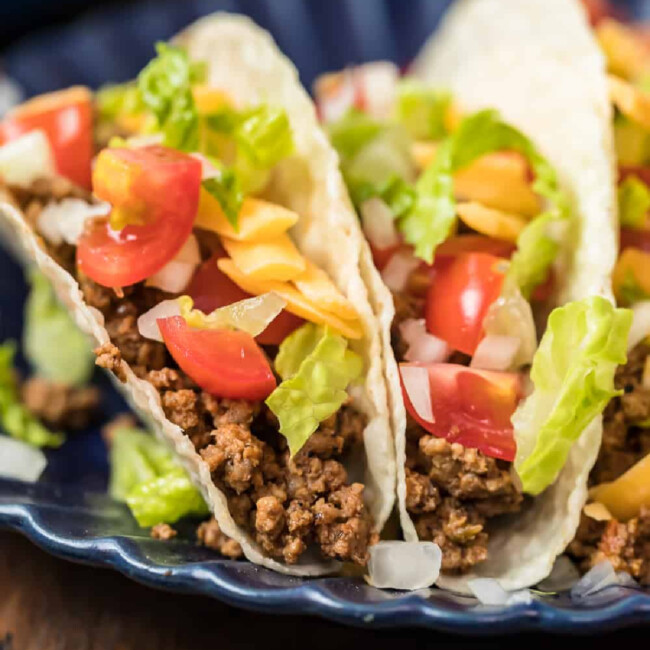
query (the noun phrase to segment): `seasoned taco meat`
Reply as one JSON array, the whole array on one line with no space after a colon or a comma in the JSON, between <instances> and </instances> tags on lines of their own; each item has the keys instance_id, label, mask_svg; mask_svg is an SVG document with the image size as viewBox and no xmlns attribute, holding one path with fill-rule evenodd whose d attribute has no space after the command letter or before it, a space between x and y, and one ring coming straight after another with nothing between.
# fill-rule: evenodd
<instances>
[{"instance_id":1,"label":"seasoned taco meat","mask_svg":"<svg viewBox=\"0 0 650 650\"><path fill-rule=\"evenodd\" d=\"M520 507L523 497L514 484L507 462L488 457L479 451L431 435L409 417L407 425L407 459L406 476L407 496L406 505L420 538L436 542L443 552L442 569L448 573L462 573L487 558L487 544L489 536L486 526L489 518L504 513L517 511Z\"/></svg>"},{"instance_id":2,"label":"seasoned taco meat","mask_svg":"<svg viewBox=\"0 0 650 650\"><path fill-rule=\"evenodd\" d=\"M84 277L80 285L87 303L101 310L113 344L137 375L148 380L160 393L163 410L169 419L183 429L210 468L214 481L227 495L231 512L237 523L246 529L268 554L294 564L310 543L316 542L324 556L364 564L367 560L367 547L375 541L370 516L363 502L363 485L348 482L346 471L338 458L361 443L361 435L365 425L365 417L347 406L323 423L295 458L291 460L284 438L277 433L277 421L264 404L216 398L196 386L174 363L163 344L143 339L137 330L137 316L169 296L140 284L125 288L123 298Z\"/></svg>"},{"instance_id":3,"label":"seasoned taco meat","mask_svg":"<svg viewBox=\"0 0 650 650\"><path fill-rule=\"evenodd\" d=\"M618 368L615 379L616 388L623 390L623 394L612 399L605 410L603 421L603 439L597 461L590 475L590 486L614 480L650 452L650 431L647 427L650 420L650 390L643 387L642 380L646 359L650 353L650 346L644 340L630 351L627 363ZM608 559L617 570L626 571L644 584L650 584L650 509L644 508L638 516L624 523L614 520L599 522L583 514L576 537L568 549L568 554L575 559L581 569L585 571L604 559Z\"/></svg>"},{"instance_id":4,"label":"seasoned taco meat","mask_svg":"<svg viewBox=\"0 0 650 650\"><path fill-rule=\"evenodd\" d=\"M406 506L420 539L434 541L442 549L442 571L451 574L464 573L487 558L488 528L489 519L495 516L519 510L524 497L514 483L508 462L489 457L477 450L433 436L407 414L406 441ZM406 291L393 293L396 312L391 331L393 349L398 360L402 360L408 348L399 327L405 320L423 318L424 299L415 292ZM468 356L456 352L449 362L465 364L470 361Z\"/></svg>"},{"instance_id":5,"label":"seasoned taco meat","mask_svg":"<svg viewBox=\"0 0 650 650\"><path fill-rule=\"evenodd\" d=\"M607 560L611 563L616 571L625 571L645 585L650 584L650 508L643 508L638 516L626 522L619 522L614 519L607 521L597 521L583 514L576 536L566 551L575 561L584 573L600 562Z\"/></svg>"},{"instance_id":6,"label":"seasoned taco meat","mask_svg":"<svg viewBox=\"0 0 650 650\"><path fill-rule=\"evenodd\" d=\"M96 415L99 407L100 397L99 391L95 386L75 387L57 382L53 382L40 377L31 377L24 382L21 387L22 400L27 408L47 426L56 429L80 430L88 426Z\"/></svg>"},{"instance_id":7,"label":"seasoned taco meat","mask_svg":"<svg viewBox=\"0 0 650 650\"><path fill-rule=\"evenodd\" d=\"M141 283L116 291L99 285L76 272L73 246L59 252L50 246L48 252L60 260L66 259L66 267L78 280L86 303L102 312L111 341L96 350L97 364L110 370L124 381L121 360L125 361L138 377L147 380L158 390L165 415L183 430L210 468L215 484L226 494L232 516L269 555L289 563L296 563L309 545L316 544L324 557L365 564L368 558L368 546L377 540L370 515L363 501L364 485L349 480L342 461L361 446L366 417L347 404L324 422L295 457L291 458L284 437L279 434L277 420L263 402L250 402L217 398L200 389L175 363L163 344L142 338L137 327L137 317L171 295ZM231 557L241 555L239 545L222 534L215 520L202 524L197 533L200 542ZM49 196L39 185L38 192L22 191L15 198L23 210L32 205L30 222L34 225L39 212L55 194L51 184ZM55 197L62 198L67 195L59 188ZM267 354L272 355L278 351L268 347Z\"/></svg>"},{"instance_id":8,"label":"seasoned taco meat","mask_svg":"<svg viewBox=\"0 0 650 650\"><path fill-rule=\"evenodd\" d=\"M214 550L227 557L234 559L242 557L243 553L240 544L234 540L223 534L215 518L211 517L208 521L202 522L197 529L197 537L199 544Z\"/></svg>"}]
</instances>

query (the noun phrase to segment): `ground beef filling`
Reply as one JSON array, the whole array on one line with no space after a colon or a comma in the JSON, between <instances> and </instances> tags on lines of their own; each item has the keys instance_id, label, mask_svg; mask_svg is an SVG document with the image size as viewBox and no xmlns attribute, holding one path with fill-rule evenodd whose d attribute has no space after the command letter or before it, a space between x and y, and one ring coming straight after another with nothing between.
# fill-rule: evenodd
<instances>
[{"instance_id":1,"label":"ground beef filling","mask_svg":"<svg viewBox=\"0 0 650 650\"><path fill-rule=\"evenodd\" d=\"M74 387L35 376L28 379L21 385L21 393L23 402L29 411L38 417L45 424L52 429L80 430L86 428L93 420L98 412L100 401L100 396L98 388L93 386Z\"/></svg>"},{"instance_id":2,"label":"ground beef filling","mask_svg":"<svg viewBox=\"0 0 650 650\"><path fill-rule=\"evenodd\" d=\"M370 516L363 502L363 484L349 482L341 457L360 444L366 418L347 404L321 425L301 451L292 459L273 415L264 404L220 399L201 390L174 363L163 344L143 339L137 329L137 317L169 295L141 284L125 288L123 298L83 277L79 279L86 303L102 311L112 342L97 350L98 364L118 372L120 359L125 360L137 375L150 381L160 393L163 410L168 418L183 429L210 468L215 484L225 492L234 520L249 532L269 555L289 563L295 563L310 543L316 543L325 557L365 564L368 557L368 546L376 541ZM230 557L236 553L214 530L215 523L201 532L200 539L206 546L228 549Z\"/></svg>"},{"instance_id":3,"label":"ground beef filling","mask_svg":"<svg viewBox=\"0 0 650 650\"><path fill-rule=\"evenodd\" d=\"M597 461L590 475L590 486L614 480L650 452L650 431L647 427L650 420L650 391L643 387L642 380L646 359L650 353L650 346L642 341L629 353L627 363L616 370L615 386L625 392L621 395L612 399L605 410L603 422L603 440ZM569 547L568 552L577 562L582 570L586 571L602 560L608 559L617 570L626 571L644 584L650 584L650 509L643 509L639 516L626 522L621 522L614 520L598 522L583 514L576 537Z\"/></svg>"},{"instance_id":4,"label":"ground beef filling","mask_svg":"<svg viewBox=\"0 0 650 650\"><path fill-rule=\"evenodd\" d=\"M485 527L491 517L519 510L523 497L513 482L510 470L510 463L489 457L475 449L470 449L431 435L407 416L406 445L406 507L414 523L419 538L437 543L442 551L442 570L447 573L464 573L487 558L487 546L489 534ZM408 347L401 334L399 325L406 319L422 317L424 300L414 293L394 293L396 313L392 329L393 349L398 359L403 359ZM466 355L455 355L450 361L454 363L466 363Z\"/></svg>"}]
</instances>

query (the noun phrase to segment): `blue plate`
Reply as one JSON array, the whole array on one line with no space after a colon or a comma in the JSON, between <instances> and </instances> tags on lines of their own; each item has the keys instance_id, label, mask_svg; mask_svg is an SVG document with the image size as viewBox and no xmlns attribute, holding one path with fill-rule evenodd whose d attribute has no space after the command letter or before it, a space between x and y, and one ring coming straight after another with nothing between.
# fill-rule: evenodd
<instances>
[{"instance_id":1,"label":"blue plate","mask_svg":"<svg viewBox=\"0 0 650 650\"><path fill-rule=\"evenodd\" d=\"M237 606L269 612L308 613L359 626L416 626L478 634L534 630L584 632L613 628L649 619L650 594L630 588L612 587L577 605L566 595L536 599L532 604L499 608L477 605L475 600L433 590L410 594L382 591L369 587L361 579L333 578L306 580L282 576L251 564L221 559L191 542L191 526L181 533L182 539L164 543L152 540L136 526L127 510L106 497L107 468L106 452L97 428L69 439L62 449L49 453L49 465L40 482L34 485L0 479L0 525L21 531L45 550L67 559L114 568L140 582L158 588L212 596ZM303 82L309 86L318 73L339 68L348 63L387 57L403 65L409 61L435 26L448 0L409 0L407 9L404 2L376 0L185 0L181 2L144 2L126 9L97 11L68 26L41 32L17 44L4 54L5 70L22 85L28 95L78 83L95 85L132 78L151 56L154 41L167 38L199 16L221 9L246 13L273 33L281 48L298 64ZM0 250L0 339L20 337L25 288L19 268ZM103 387L103 409L106 419L127 407L100 374L95 379ZM650 15L650 2L631 2L626 4L639 16Z\"/></svg>"}]
</instances>

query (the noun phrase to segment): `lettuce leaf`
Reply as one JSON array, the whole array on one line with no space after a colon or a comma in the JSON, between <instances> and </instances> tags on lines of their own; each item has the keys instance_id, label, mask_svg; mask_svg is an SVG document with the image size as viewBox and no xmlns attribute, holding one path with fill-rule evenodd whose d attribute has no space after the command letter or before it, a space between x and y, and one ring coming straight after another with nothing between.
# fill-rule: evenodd
<instances>
[{"instance_id":1,"label":"lettuce leaf","mask_svg":"<svg viewBox=\"0 0 650 650\"><path fill-rule=\"evenodd\" d=\"M202 516L208 514L208 509L200 493L192 483L184 469L174 460L170 451L150 435L138 429L125 427L116 431L111 442L110 455L111 474L109 492L112 497L119 501L126 502L138 524L143 527L153 526L159 523L173 523L182 517L190 515Z\"/></svg>"},{"instance_id":2,"label":"lettuce leaf","mask_svg":"<svg viewBox=\"0 0 650 650\"><path fill-rule=\"evenodd\" d=\"M238 218L244 198L239 179L236 173L231 169L224 168L218 177L214 177L208 178L202 181L202 187L218 201L228 221L237 232L238 228Z\"/></svg>"},{"instance_id":3,"label":"lettuce leaf","mask_svg":"<svg viewBox=\"0 0 650 650\"><path fill-rule=\"evenodd\" d=\"M384 130L385 126L365 113L356 109L350 109L343 117L327 126L329 138L344 163L356 155L364 147L373 140Z\"/></svg>"},{"instance_id":4,"label":"lettuce leaf","mask_svg":"<svg viewBox=\"0 0 650 650\"><path fill-rule=\"evenodd\" d=\"M185 151L197 151L199 147L199 117L190 86L195 82L197 68L193 67L186 52L180 48L160 42L156 44L157 56L139 74L137 84L142 104L156 117L157 129L163 133L165 146Z\"/></svg>"},{"instance_id":5,"label":"lettuce leaf","mask_svg":"<svg viewBox=\"0 0 650 650\"><path fill-rule=\"evenodd\" d=\"M448 134L445 124L445 115L451 104L451 94L445 91L434 89L414 79L407 79L400 81L397 91L396 114L397 120L405 126L411 137L415 139L440 140Z\"/></svg>"},{"instance_id":6,"label":"lettuce leaf","mask_svg":"<svg viewBox=\"0 0 650 650\"><path fill-rule=\"evenodd\" d=\"M127 84L110 85L100 88L95 95L95 101L100 120L107 121L114 121L122 116L135 115L144 111L146 107L142 100L138 87L135 83L125 83Z\"/></svg>"},{"instance_id":7,"label":"lettuce leaf","mask_svg":"<svg viewBox=\"0 0 650 650\"><path fill-rule=\"evenodd\" d=\"M308 323L294 332L281 343L275 366L283 381L265 401L280 423L280 431L287 439L292 457L298 452L316 430L320 423L335 413L348 398L346 387L361 375L363 368L363 360L359 355L348 349L348 341L340 335L331 333L327 328Z\"/></svg>"},{"instance_id":8,"label":"lettuce leaf","mask_svg":"<svg viewBox=\"0 0 650 650\"><path fill-rule=\"evenodd\" d=\"M269 169L293 153L294 147L292 132L286 111L266 105L261 105L241 113L234 135L236 140L244 153L256 168Z\"/></svg>"},{"instance_id":9,"label":"lettuce leaf","mask_svg":"<svg viewBox=\"0 0 650 650\"><path fill-rule=\"evenodd\" d=\"M618 186L618 200L620 225L633 228L640 228L644 223L646 215L650 207L650 190L647 185L635 176L629 176Z\"/></svg>"},{"instance_id":10,"label":"lettuce leaf","mask_svg":"<svg viewBox=\"0 0 650 650\"><path fill-rule=\"evenodd\" d=\"M15 355L16 347L14 341L7 341L0 345L0 427L11 437L37 447L59 447L65 440L65 434L52 432L42 425L28 410L20 401L13 363Z\"/></svg>"},{"instance_id":11,"label":"lettuce leaf","mask_svg":"<svg viewBox=\"0 0 650 650\"><path fill-rule=\"evenodd\" d=\"M33 268L28 276L31 287L25 308L25 325L23 339L23 348L27 359L38 375L50 380L70 385L84 385L90 378L94 369L94 355L88 340L77 327L67 311L57 301L51 286L46 277Z\"/></svg>"},{"instance_id":12,"label":"lettuce leaf","mask_svg":"<svg viewBox=\"0 0 650 650\"><path fill-rule=\"evenodd\" d=\"M569 217L569 200L560 188L555 171L524 134L501 120L497 112L492 110L483 110L465 118L457 130L440 144L435 158L416 183L417 201L413 209L401 220L400 229L406 241L414 246L416 255L428 263L432 262L436 247L448 237L455 221L455 203L453 189L453 174L457 172L485 154L501 150L519 151L528 161L535 176L533 190L546 199L549 205L547 211L529 223L519 237L518 250L513 257L509 273L515 277L524 297L528 297L536 285L544 280L549 266L557 251L557 246L548 230L548 222ZM539 261L536 247L543 247L544 256ZM542 218L542 225L535 222Z\"/></svg>"},{"instance_id":13,"label":"lettuce leaf","mask_svg":"<svg viewBox=\"0 0 650 650\"><path fill-rule=\"evenodd\" d=\"M368 199L374 197L379 197L382 201L388 205L395 219L397 219L410 211L414 206L417 196L415 189L401 178L398 176L393 176L383 183L377 184L361 181L348 183L350 194L354 204L359 207Z\"/></svg>"},{"instance_id":14,"label":"lettuce leaf","mask_svg":"<svg viewBox=\"0 0 650 650\"><path fill-rule=\"evenodd\" d=\"M550 315L547 328L534 358L530 375L534 386L534 391L517 410L513 417L517 447L515 466L522 483L523 491L536 496L553 482L566 462L571 447L586 427L605 407L612 397L620 393L614 389L614 376L617 366L626 361L627 338L632 319L631 310L616 308L604 298L595 296L555 309Z\"/></svg>"}]
</instances>

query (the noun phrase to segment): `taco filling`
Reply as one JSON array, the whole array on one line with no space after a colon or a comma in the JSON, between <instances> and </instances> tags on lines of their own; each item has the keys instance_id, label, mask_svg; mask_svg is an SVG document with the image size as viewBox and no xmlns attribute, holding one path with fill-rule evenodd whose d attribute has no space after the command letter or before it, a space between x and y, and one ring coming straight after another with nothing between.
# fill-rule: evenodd
<instances>
[{"instance_id":1,"label":"taco filling","mask_svg":"<svg viewBox=\"0 0 650 650\"><path fill-rule=\"evenodd\" d=\"M610 401L604 413L603 441L597 461L590 475L591 501L584 509L579 531L568 551L584 572L603 560L609 560L616 570L626 571L645 585L650 583L650 493L647 486L650 467L650 340L650 233L650 95L647 88L650 71L650 44L644 26L619 22L606 12L593 15L596 36L607 59L609 91L614 111L614 133L618 170L618 199L620 230L620 250L613 276L613 289L618 305L632 308L634 315L628 346L628 361L617 369L615 381L619 394Z\"/></svg>"},{"instance_id":2,"label":"taco filling","mask_svg":"<svg viewBox=\"0 0 650 650\"><path fill-rule=\"evenodd\" d=\"M271 557L293 565L313 546L320 556L364 565L377 534L364 497L363 473L351 476L348 468L363 457L363 434L368 419L350 396L363 381L364 363L358 344L365 332L355 306L344 296L325 271L299 251L288 231L301 217L272 198L273 177L278 163L293 156L292 130L284 109L268 105L237 107L225 90L204 85L204 65L190 61L183 49L161 44L157 56L133 83L106 88L94 94L82 87L35 98L14 110L2 125L6 144L0 151L0 165L11 200L19 207L49 254L77 280L87 304L101 313L111 341L96 350L97 362L124 380L121 361L156 388L166 417L180 427L209 467L214 484L225 494L232 519ZM228 544L217 527L205 525L201 535L215 546ZM168 528L157 527L156 535L168 536ZM148 520L145 526L172 522Z\"/></svg>"},{"instance_id":3,"label":"taco filling","mask_svg":"<svg viewBox=\"0 0 650 650\"><path fill-rule=\"evenodd\" d=\"M342 170L378 268L396 306L391 335L406 414L403 463L404 504L408 517L401 520L407 540L409 525L420 540L434 541L442 550L442 573L462 575L487 559L492 523L503 515L515 513L553 482L566 460L570 446L612 393L613 359L622 359L628 316L614 310L604 298L593 298L556 309L546 324L570 242L571 214L570 201L560 186L554 169L525 134L503 121L495 110L463 114L451 94L400 76L393 64L375 63L320 78L315 89L320 112L341 159ZM593 387L586 386L597 365L603 370ZM538 346L538 333L546 325L546 335ZM531 395L528 375L536 389Z\"/></svg>"}]
</instances>

